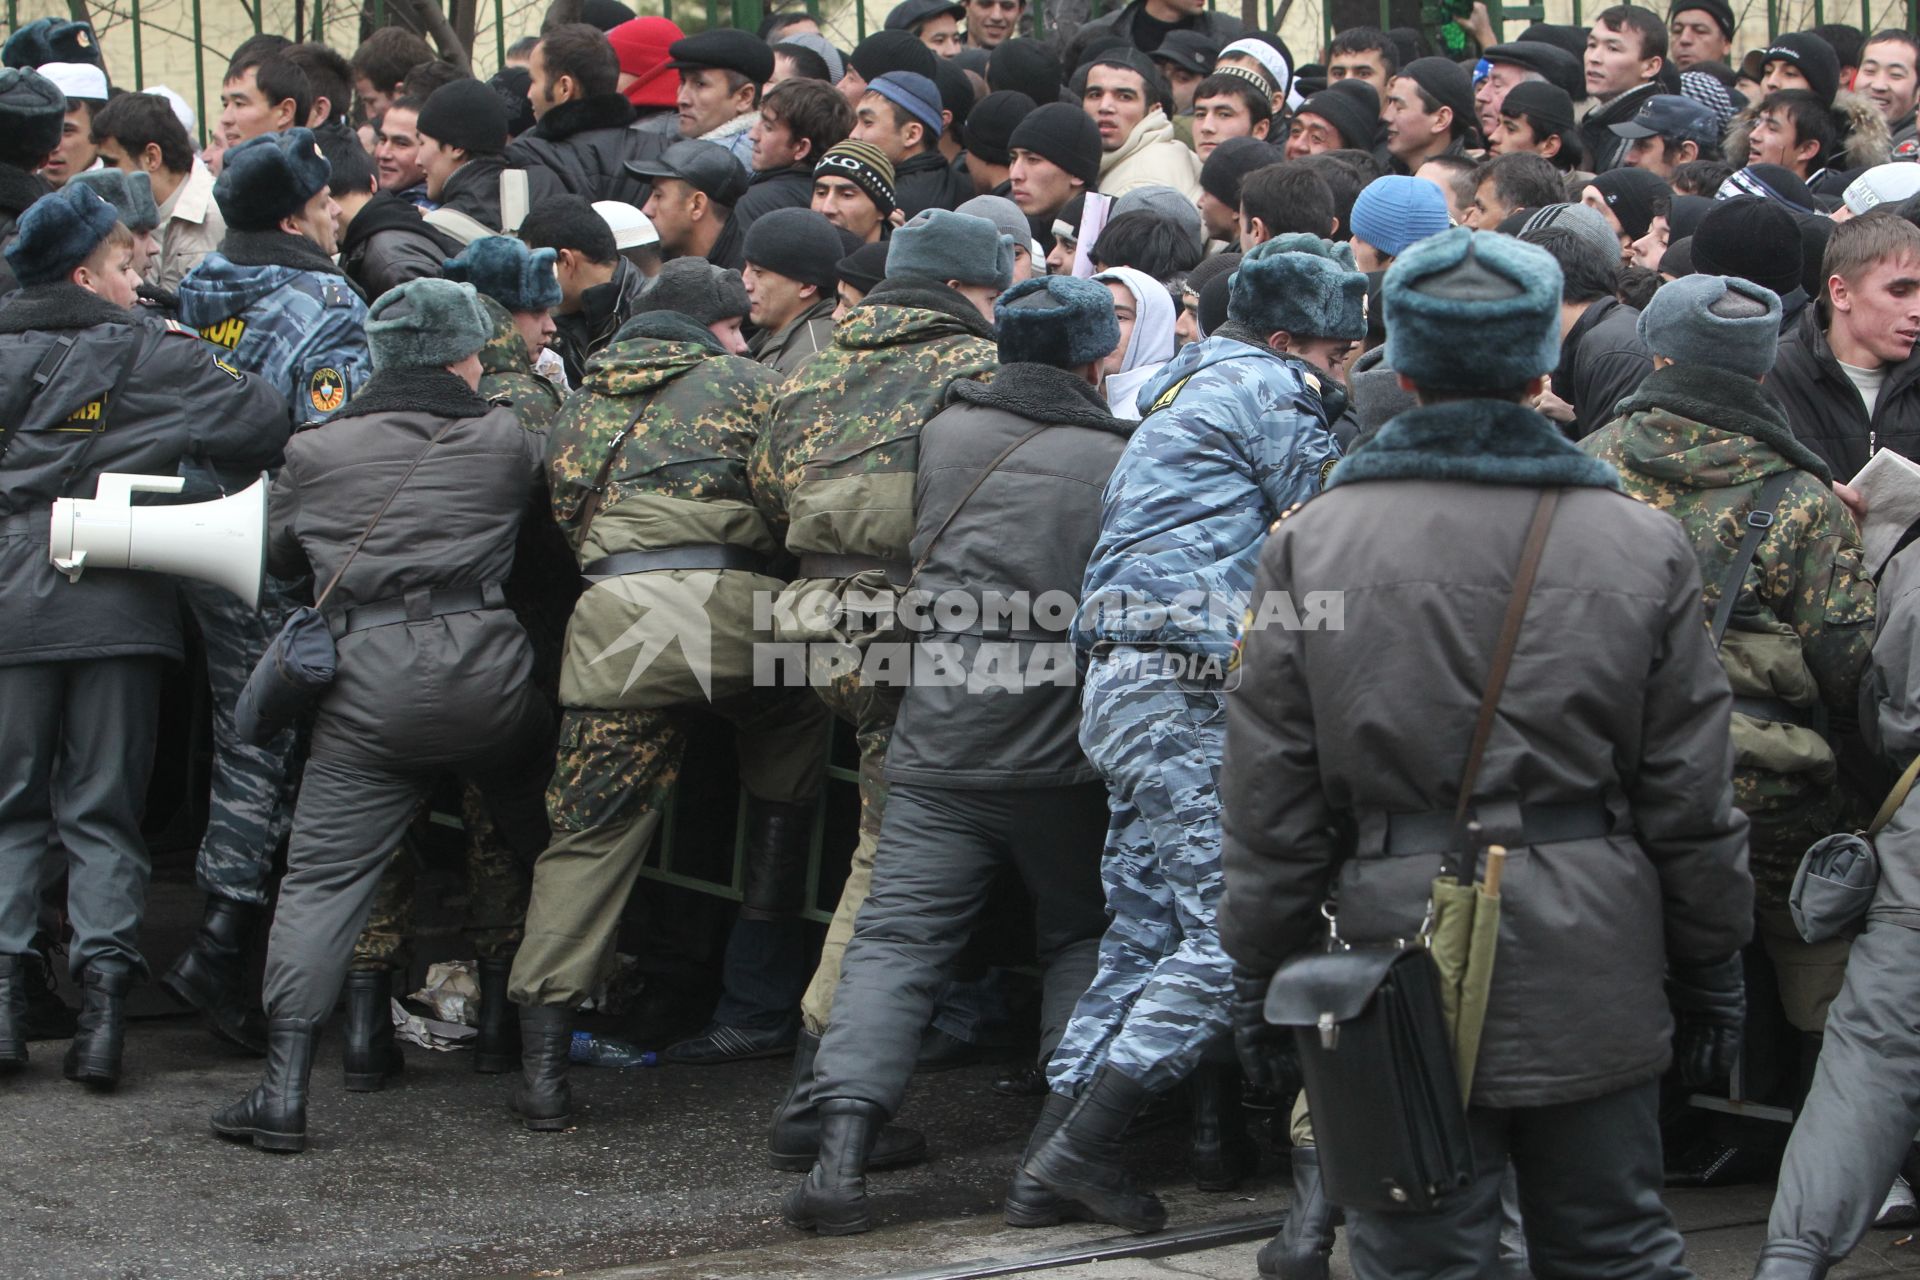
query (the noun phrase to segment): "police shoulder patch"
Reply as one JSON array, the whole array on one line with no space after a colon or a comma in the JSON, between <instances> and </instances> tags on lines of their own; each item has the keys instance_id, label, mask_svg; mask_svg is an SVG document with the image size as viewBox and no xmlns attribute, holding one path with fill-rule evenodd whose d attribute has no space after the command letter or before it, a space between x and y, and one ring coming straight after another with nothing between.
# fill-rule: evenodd
<instances>
[{"instance_id":1,"label":"police shoulder patch","mask_svg":"<svg viewBox=\"0 0 1920 1280\"><path fill-rule=\"evenodd\" d=\"M1335 457L1326 459L1321 468L1318 479L1319 488L1324 489L1341 459Z\"/></svg>"},{"instance_id":2,"label":"police shoulder patch","mask_svg":"<svg viewBox=\"0 0 1920 1280\"><path fill-rule=\"evenodd\" d=\"M1159 411L1171 405L1194 375L1190 374L1174 384L1155 399L1148 411L1150 413Z\"/></svg>"},{"instance_id":3,"label":"police shoulder patch","mask_svg":"<svg viewBox=\"0 0 1920 1280\"><path fill-rule=\"evenodd\" d=\"M199 329L199 336L217 346L232 350L238 346L246 331L246 322L237 315Z\"/></svg>"},{"instance_id":4,"label":"police shoulder patch","mask_svg":"<svg viewBox=\"0 0 1920 1280\"><path fill-rule=\"evenodd\" d=\"M345 387L343 375L331 366L316 368L309 377L306 390L307 397L315 412L330 413L341 407L345 400Z\"/></svg>"}]
</instances>

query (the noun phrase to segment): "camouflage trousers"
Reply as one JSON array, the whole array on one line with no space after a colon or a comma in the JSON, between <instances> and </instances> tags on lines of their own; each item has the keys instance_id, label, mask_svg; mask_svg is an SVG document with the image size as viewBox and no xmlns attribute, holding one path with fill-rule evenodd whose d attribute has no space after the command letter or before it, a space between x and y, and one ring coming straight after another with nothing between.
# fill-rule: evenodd
<instances>
[{"instance_id":1,"label":"camouflage trousers","mask_svg":"<svg viewBox=\"0 0 1920 1280\"><path fill-rule=\"evenodd\" d=\"M1138 675L1123 651L1093 663L1083 688L1081 745L1108 783L1110 817L1102 873L1111 922L1101 942L1096 976L1076 1008L1047 1072L1053 1091L1074 1096L1102 1065L1110 1065L1153 1092L1163 1092L1189 1075L1210 1045L1227 1030L1231 965L1217 935L1217 910L1223 891L1218 780L1224 737L1224 701L1220 692L1183 690L1160 675Z\"/></svg>"},{"instance_id":2,"label":"camouflage trousers","mask_svg":"<svg viewBox=\"0 0 1920 1280\"><path fill-rule=\"evenodd\" d=\"M462 787L462 819L466 834L467 902L464 929L477 959L510 959L519 945L528 902L531 868L503 842L476 787L469 782ZM383 873L368 921L356 943L352 967L356 970L403 968L409 965L419 854L410 837L404 841Z\"/></svg>"},{"instance_id":3,"label":"camouflage trousers","mask_svg":"<svg viewBox=\"0 0 1920 1280\"><path fill-rule=\"evenodd\" d=\"M556 765L546 798L553 839L534 865L524 933L510 980L510 996L517 1004L578 1006L610 973L620 920L679 774L686 741L675 710L616 711L569 709L563 714ZM803 803L817 798L824 773L827 718L817 699L806 689L768 689L713 704L713 711L734 724L742 784L753 798L774 802Z\"/></svg>"},{"instance_id":4,"label":"camouflage trousers","mask_svg":"<svg viewBox=\"0 0 1920 1280\"><path fill-rule=\"evenodd\" d=\"M284 584L268 576L257 610L247 608L238 598L220 587L186 578L179 581L204 638L210 692L213 761L208 824L196 859L196 879L203 892L236 901L264 906L275 853L291 828L298 779L294 761L298 737L292 729L282 731L264 748L242 741L232 719L236 702L254 668L291 609Z\"/></svg>"},{"instance_id":5,"label":"camouflage trousers","mask_svg":"<svg viewBox=\"0 0 1920 1280\"><path fill-rule=\"evenodd\" d=\"M857 841L846 880L827 932L815 973L801 1002L805 1029L816 1035L823 1034L829 1021L846 948L853 936L855 920L869 894L887 793L884 771L885 756L902 695L901 689L865 687L856 671L814 686L814 691L831 712L854 727L859 751L859 778L860 814Z\"/></svg>"}]
</instances>

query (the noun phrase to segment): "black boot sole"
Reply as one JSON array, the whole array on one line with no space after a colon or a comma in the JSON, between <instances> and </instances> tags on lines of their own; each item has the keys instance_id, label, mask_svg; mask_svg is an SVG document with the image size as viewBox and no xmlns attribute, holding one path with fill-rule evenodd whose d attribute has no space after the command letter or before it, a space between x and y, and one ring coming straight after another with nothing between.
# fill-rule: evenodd
<instances>
[{"instance_id":1,"label":"black boot sole","mask_svg":"<svg viewBox=\"0 0 1920 1280\"><path fill-rule=\"evenodd\" d=\"M256 1149L274 1153L291 1154L304 1152L306 1145L306 1133L286 1133L269 1131L245 1126L223 1127L216 1121L211 1126L213 1133L222 1139L233 1142L250 1142Z\"/></svg>"},{"instance_id":2,"label":"black boot sole","mask_svg":"<svg viewBox=\"0 0 1920 1280\"><path fill-rule=\"evenodd\" d=\"M1003 1219L1008 1226L1018 1228L1041 1228L1057 1226L1064 1223L1088 1221L1091 1217L1085 1207L1074 1201L1063 1201L1041 1207L1008 1200L1004 1206Z\"/></svg>"},{"instance_id":3,"label":"black boot sole","mask_svg":"<svg viewBox=\"0 0 1920 1280\"><path fill-rule=\"evenodd\" d=\"M821 1236L844 1236L864 1233L871 1230L873 1220L869 1211L854 1217L830 1219L808 1212L805 1208L805 1188L796 1188L788 1193L783 1200L783 1217L789 1225L801 1230L812 1231Z\"/></svg>"},{"instance_id":4,"label":"black boot sole","mask_svg":"<svg viewBox=\"0 0 1920 1280\"><path fill-rule=\"evenodd\" d=\"M0 1057L0 1074L12 1074L25 1069L29 1062L29 1054L24 1050L16 1055L10 1054Z\"/></svg>"},{"instance_id":5,"label":"black boot sole","mask_svg":"<svg viewBox=\"0 0 1920 1280\"><path fill-rule=\"evenodd\" d=\"M90 1063L84 1062L63 1064L63 1074L66 1079L83 1084L96 1091L110 1091L118 1087L122 1074L118 1068L96 1062Z\"/></svg>"},{"instance_id":6,"label":"black boot sole","mask_svg":"<svg viewBox=\"0 0 1920 1280\"><path fill-rule=\"evenodd\" d=\"M1094 1220L1117 1226L1136 1234L1148 1234L1162 1230L1166 1222L1165 1208L1155 1198L1145 1193L1119 1194L1105 1188L1081 1183L1063 1171L1055 1173L1039 1155L1023 1166L1023 1171L1062 1199L1079 1202Z\"/></svg>"},{"instance_id":7,"label":"black boot sole","mask_svg":"<svg viewBox=\"0 0 1920 1280\"><path fill-rule=\"evenodd\" d=\"M535 1132L562 1132L572 1126L572 1119L570 1110L556 1117L527 1116L510 1100L509 1105L509 1112L528 1129Z\"/></svg>"},{"instance_id":8,"label":"black boot sole","mask_svg":"<svg viewBox=\"0 0 1920 1280\"><path fill-rule=\"evenodd\" d=\"M201 1014L207 1031L222 1042L256 1057L266 1057L267 1049L264 1032L254 1036L234 1026L231 1021L220 1014L221 1001L217 992L210 993L184 975L177 966L156 980L156 984L174 1001Z\"/></svg>"}]
</instances>

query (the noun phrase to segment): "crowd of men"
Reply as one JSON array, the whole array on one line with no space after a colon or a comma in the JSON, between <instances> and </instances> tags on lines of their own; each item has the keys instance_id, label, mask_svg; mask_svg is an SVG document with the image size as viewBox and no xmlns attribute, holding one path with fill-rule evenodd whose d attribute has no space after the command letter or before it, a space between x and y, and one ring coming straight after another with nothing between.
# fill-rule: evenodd
<instances>
[{"instance_id":1,"label":"crowd of men","mask_svg":"<svg viewBox=\"0 0 1920 1280\"><path fill-rule=\"evenodd\" d=\"M31 1040L68 1039L64 1075L100 1089L120 1080L150 864L140 830L168 665L204 654L214 746L199 933L156 979L222 1039L266 1058L262 1084L212 1118L216 1134L274 1151L303 1150L315 1040L345 994L345 1087L379 1091L402 1066L388 1009L413 926L408 827L446 777L462 782L481 1072L512 1073L512 1110L536 1132L572 1127L572 1022L612 972L619 926L703 715L731 725L746 808L740 896L709 1024L664 1055L690 1066L793 1055L767 1159L805 1177L783 1204L793 1226L844 1235L870 1228L866 1174L926 1158L922 1136L894 1123L931 1033L966 1040L972 994L953 974L998 877L1024 881L1040 975L1037 1125L1005 1194L1013 1226L1085 1217L1151 1232L1166 1219L1124 1139L1166 1097L1185 1094L1196 1184L1230 1191L1259 1164L1243 1106L1252 1085L1292 1154L1294 1209L1259 1273L1321 1278L1342 1220L1358 1275L1689 1275L1662 1200L1662 1088L1721 1088L1763 1011L1803 1046L1770 1089L1797 1110L1758 1277L1820 1277L1872 1227L1920 1223L1904 1168L1920 1123L1911 805L1883 828L1873 912L1816 941L1789 903L1805 850L1866 821L1917 749L1912 480L1849 485L1876 456L1920 454L1920 38L1830 24L1736 55L1726 0L1605 8L1587 28L1538 23L1502 43L1481 15L1335 34L1319 64L1193 0L1143 0L1038 34L1023 0L904 0L848 52L801 10L697 34L593 0L476 79L401 27L380 28L352 54L262 34L235 51L203 146L193 105L169 90L117 88L86 24L43 18L7 38L0 98L0 1070L25 1069ZM1288 1037L1261 1012L1275 971L1323 944L1411 938L1463 812L1510 855L1500 952L1469 1110L1475 1177L1431 1213L1345 1212L1329 1200ZM271 473L267 563L257 604L206 581L51 565L49 507L110 471L185 477L184 501L232 494ZM833 720L858 744L859 840L823 946L802 919ZM311 605L338 654L335 678L306 715L262 715L255 685ZM54 991L62 945L82 1007Z\"/></svg>"}]
</instances>

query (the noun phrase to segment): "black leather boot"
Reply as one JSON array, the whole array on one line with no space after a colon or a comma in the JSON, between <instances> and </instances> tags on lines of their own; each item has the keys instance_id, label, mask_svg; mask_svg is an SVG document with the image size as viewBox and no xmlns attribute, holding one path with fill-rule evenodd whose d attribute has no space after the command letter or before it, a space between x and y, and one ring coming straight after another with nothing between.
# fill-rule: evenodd
<instances>
[{"instance_id":1,"label":"black leather boot","mask_svg":"<svg viewBox=\"0 0 1920 1280\"><path fill-rule=\"evenodd\" d=\"M814 1063L820 1044L820 1036L802 1029L799 1033L790 1088L777 1107L770 1125L768 1141L769 1166L779 1172L810 1172L819 1153L820 1117L812 1096ZM925 1137L917 1130L886 1124L867 1160L867 1169L878 1171L907 1166L926 1159Z\"/></svg>"},{"instance_id":2,"label":"black leather boot","mask_svg":"<svg viewBox=\"0 0 1920 1280\"><path fill-rule=\"evenodd\" d=\"M1830 1264L1822 1252L1806 1242L1793 1239L1769 1240L1763 1247L1757 1259L1753 1280L1822 1280L1827 1275Z\"/></svg>"},{"instance_id":3,"label":"black leather boot","mask_svg":"<svg viewBox=\"0 0 1920 1280\"><path fill-rule=\"evenodd\" d=\"M1259 1168L1259 1152L1248 1135L1242 1110L1242 1080L1238 1063L1202 1064L1189 1079L1192 1121L1191 1128L1190 1170L1198 1190L1213 1192L1231 1191Z\"/></svg>"},{"instance_id":4,"label":"black leather boot","mask_svg":"<svg viewBox=\"0 0 1920 1280\"><path fill-rule=\"evenodd\" d=\"M375 970L352 970L346 977L347 1008L343 1057L345 1088L351 1092L383 1091L388 1081L402 1072L404 1065L400 1048L395 1039L391 1017L392 970L385 967Z\"/></svg>"},{"instance_id":5,"label":"black leather boot","mask_svg":"<svg viewBox=\"0 0 1920 1280\"><path fill-rule=\"evenodd\" d=\"M887 1120L884 1112L874 1103L837 1097L819 1103L820 1153L803 1183L787 1193L783 1201L783 1213L790 1226L832 1236L862 1233L871 1228L871 1215L866 1194L865 1175L874 1145Z\"/></svg>"},{"instance_id":6,"label":"black leather boot","mask_svg":"<svg viewBox=\"0 0 1920 1280\"><path fill-rule=\"evenodd\" d=\"M28 957L21 955L0 955L0 1072L10 1073L25 1068L29 1059L25 1024L26 1020Z\"/></svg>"},{"instance_id":7,"label":"black leather boot","mask_svg":"<svg viewBox=\"0 0 1920 1280\"><path fill-rule=\"evenodd\" d=\"M55 955L58 949L51 938L43 933L35 935L29 952L24 955L25 1011L19 1026L26 1041L71 1039L77 1029L77 1011L59 996L55 965Z\"/></svg>"},{"instance_id":8,"label":"black leather boot","mask_svg":"<svg viewBox=\"0 0 1920 1280\"><path fill-rule=\"evenodd\" d=\"M478 1012L478 1030L473 1061L474 1071L485 1074L502 1074L513 1070L520 1063L521 1051L519 1012L508 996L509 980L513 962L512 958L494 959L481 958L478 962L480 1001Z\"/></svg>"},{"instance_id":9,"label":"black leather boot","mask_svg":"<svg viewBox=\"0 0 1920 1280\"><path fill-rule=\"evenodd\" d=\"M210 1127L217 1136L236 1141L249 1141L260 1150L287 1153L303 1152L306 1144L306 1105L317 1032L317 1024L302 1018L275 1018L267 1024L267 1066L261 1082L239 1101L213 1114Z\"/></svg>"},{"instance_id":10,"label":"black leather boot","mask_svg":"<svg viewBox=\"0 0 1920 1280\"><path fill-rule=\"evenodd\" d=\"M754 800L751 805L743 858L741 919L769 921L793 918L804 908L805 887L816 805L809 803L788 803Z\"/></svg>"},{"instance_id":11,"label":"black leather boot","mask_svg":"<svg viewBox=\"0 0 1920 1280\"><path fill-rule=\"evenodd\" d=\"M571 1124L571 1093L568 1078L573 1011L565 1006L520 1006L521 1072L513 1083L509 1107L535 1132L562 1132Z\"/></svg>"},{"instance_id":12,"label":"black leather boot","mask_svg":"<svg viewBox=\"0 0 1920 1280\"><path fill-rule=\"evenodd\" d=\"M1026 1148L1011 1177L1005 1195L1004 1218L1008 1225L1023 1228L1047 1227L1086 1216L1084 1209L1075 1202L1064 1200L1025 1172L1023 1165L1049 1140L1074 1106L1075 1100L1067 1095L1049 1092Z\"/></svg>"},{"instance_id":13,"label":"black leather boot","mask_svg":"<svg viewBox=\"0 0 1920 1280\"><path fill-rule=\"evenodd\" d=\"M209 1029L217 1038L258 1056L267 1053L264 1014L246 998L247 954L257 925L264 914L264 907L210 895L201 925L192 943L158 982L176 1000L200 1011L206 1018Z\"/></svg>"},{"instance_id":14,"label":"black leather boot","mask_svg":"<svg viewBox=\"0 0 1920 1280\"><path fill-rule=\"evenodd\" d=\"M1291 1158L1295 1190L1287 1221L1281 1233L1260 1250L1256 1261L1262 1280L1327 1280L1334 1241L1334 1227L1338 1211L1325 1198L1316 1147L1294 1147Z\"/></svg>"},{"instance_id":15,"label":"black leather boot","mask_svg":"<svg viewBox=\"0 0 1920 1280\"><path fill-rule=\"evenodd\" d=\"M1126 1166L1122 1134L1151 1096L1143 1087L1110 1066L1098 1069L1053 1137L1023 1162L1023 1170L1056 1195L1082 1203L1093 1218L1139 1233L1157 1231L1165 1225L1165 1209L1156 1195L1137 1186Z\"/></svg>"},{"instance_id":16,"label":"black leather boot","mask_svg":"<svg viewBox=\"0 0 1920 1280\"><path fill-rule=\"evenodd\" d=\"M125 998L133 982L130 968L121 962L99 961L89 966L82 975L82 1000L76 1035L66 1054L63 1070L66 1078L102 1089L114 1088L120 1079L125 1033Z\"/></svg>"}]
</instances>

